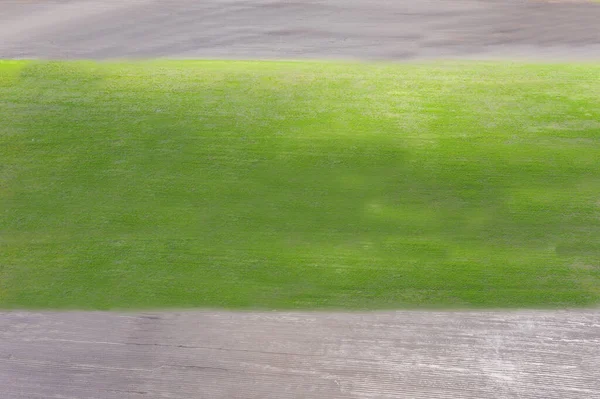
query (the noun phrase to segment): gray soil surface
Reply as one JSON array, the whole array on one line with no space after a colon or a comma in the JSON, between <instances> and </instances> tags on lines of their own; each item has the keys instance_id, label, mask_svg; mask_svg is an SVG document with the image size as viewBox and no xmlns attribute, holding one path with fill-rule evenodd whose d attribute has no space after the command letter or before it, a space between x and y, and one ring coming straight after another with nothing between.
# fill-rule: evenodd
<instances>
[{"instance_id":1,"label":"gray soil surface","mask_svg":"<svg viewBox=\"0 0 600 399\"><path fill-rule=\"evenodd\" d=\"M369 314L192 312L160 313L0 313L0 397L10 399L41 398L278 398L557 398L600 398L600 311L499 312L402 312ZM561 61L600 60L600 5L583 2L556 3L509 0L121 0L0 0L0 58L215 58L276 59L329 58L382 60L523 58Z\"/></svg>"},{"instance_id":2,"label":"gray soil surface","mask_svg":"<svg viewBox=\"0 0 600 399\"><path fill-rule=\"evenodd\" d=\"M398 60L433 58L476 58L485 59L502 57L540 59L550 59L558 61L600 59L600 3L581 1L469 0L37 0L1 0L0 5L0 58L83 58L90 59L171 57L178 58L272 58L276 59L323 58Z\"/></svg>"},{"instance_id":3,"label":"gray soil surface","mask_svg":"<svg viewBox=\"0 0 600 399\"><path fill-rule=\"evenodd\" d=\"M305 398L323 399L336 398L473 398L588 399L600 397L600 311L443 312L396 312L335 314L262 312L252 313L191 311L168 313L0 313L0 397L5 399L40 398L136 398L207 399L252 398L260 399Z\"/></svg>"}]
</instances>

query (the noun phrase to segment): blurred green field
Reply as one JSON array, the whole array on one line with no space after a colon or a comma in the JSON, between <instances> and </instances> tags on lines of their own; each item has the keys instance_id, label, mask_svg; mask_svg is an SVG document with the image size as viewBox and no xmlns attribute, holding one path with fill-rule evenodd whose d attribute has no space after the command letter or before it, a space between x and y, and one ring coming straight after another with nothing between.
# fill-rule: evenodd
<instances>
[{"instance_id":1,"label":"blurred green field","mask_svg":"<svg viewBox=\"0 0 600 399\"><path fill-rule=\"evenodd\" d=\"M95 309L176 307L378 309L428 307L563 307L596 305L600 298L600 64L431 63L402 65L289 62L168 61L115 63L0 61L0 308L72 308Z\"/></svg>"}]
</instances>

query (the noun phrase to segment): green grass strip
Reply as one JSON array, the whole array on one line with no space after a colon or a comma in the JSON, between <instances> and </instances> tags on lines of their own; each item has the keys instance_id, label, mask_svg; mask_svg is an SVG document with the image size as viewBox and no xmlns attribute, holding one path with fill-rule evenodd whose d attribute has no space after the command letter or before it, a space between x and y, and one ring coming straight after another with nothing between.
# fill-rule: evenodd
<instances>
[{"instance_id":1,"label":"green grass strip","mask_svg":"<svg viewBox=\"0 0 600 399\"><path fill-rule=\"evenodd\" d=\"M600 300L600 64L558 65L496 63L384 64L188 61L109 63L0 61L0 308L73 308L96 309L178 307L283 308L542 307L591 306Z\"/></svg>"}]
</instances>

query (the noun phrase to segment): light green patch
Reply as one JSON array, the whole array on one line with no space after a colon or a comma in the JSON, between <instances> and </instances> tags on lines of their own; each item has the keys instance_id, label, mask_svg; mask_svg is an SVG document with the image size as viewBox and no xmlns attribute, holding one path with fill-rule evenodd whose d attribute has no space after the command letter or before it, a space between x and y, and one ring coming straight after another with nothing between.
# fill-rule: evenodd
<instances>
[{"instance_id":1,"label":"light green patch","mask_svg":"<svg viewBox=\"0 0 600 399\"><path fill-rule=\"evenodd\" d=\"M15 83L15 82L19 77L22 70L26 67L27 63L20 61L12 61L0 60L0 87L6 87Z\"/></svg>"}]
</instances>

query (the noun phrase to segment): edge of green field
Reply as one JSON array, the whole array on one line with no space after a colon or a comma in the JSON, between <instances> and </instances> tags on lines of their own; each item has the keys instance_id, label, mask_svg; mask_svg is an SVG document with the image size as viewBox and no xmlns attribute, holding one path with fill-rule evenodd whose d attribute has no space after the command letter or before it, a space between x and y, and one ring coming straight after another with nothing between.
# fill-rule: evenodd
<instances>
[{"instance_id":1,"label":"edge of green field","mask_svg":"<svg viewBox=\"0 0 600 399\"><path fill-rule=\"evenodd\" d=\"M600 294L600 64L556 64L492 62L455 62L395 64L322 62L224 61L67 62L0 61L0 308L136 309L141 308L336 309L454 308L551 308L597 306Z\"/></svg>"}]
</instances>

